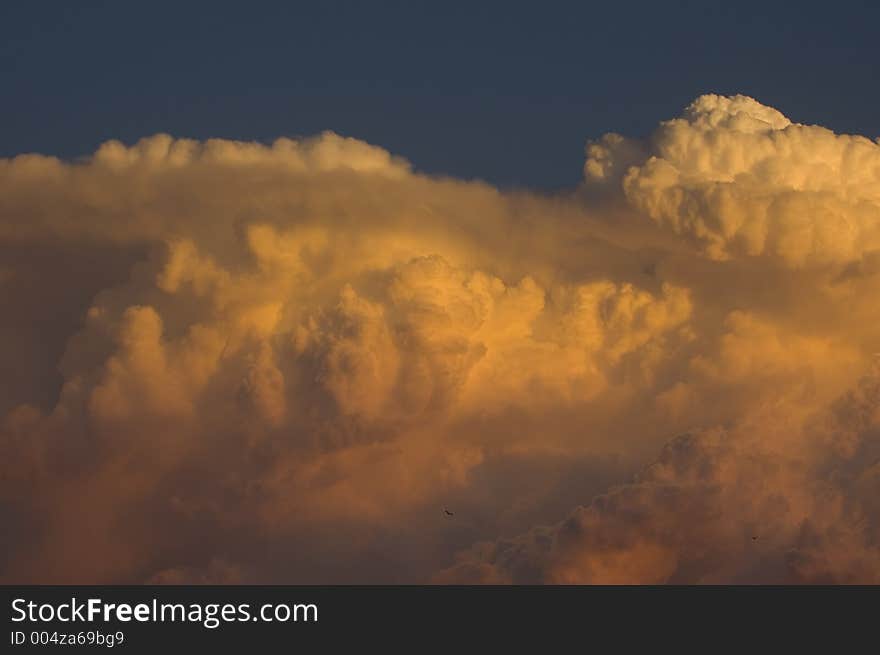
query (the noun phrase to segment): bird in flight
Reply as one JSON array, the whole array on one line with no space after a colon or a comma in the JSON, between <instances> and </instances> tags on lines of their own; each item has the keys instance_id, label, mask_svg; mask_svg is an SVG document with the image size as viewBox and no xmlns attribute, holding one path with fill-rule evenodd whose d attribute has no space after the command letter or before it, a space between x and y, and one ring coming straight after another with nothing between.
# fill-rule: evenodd
<instances>
[{"instance_id":1,"label":"bird in flight","mask_svg":"<svg viewBox=\"0 0 880 655\"><path fill-rule=\"evenodd\" d=\"M454 513L450 511L447 509L444 510L444 511L447 516L454 516Z\"/></svg>"}]
</instances>

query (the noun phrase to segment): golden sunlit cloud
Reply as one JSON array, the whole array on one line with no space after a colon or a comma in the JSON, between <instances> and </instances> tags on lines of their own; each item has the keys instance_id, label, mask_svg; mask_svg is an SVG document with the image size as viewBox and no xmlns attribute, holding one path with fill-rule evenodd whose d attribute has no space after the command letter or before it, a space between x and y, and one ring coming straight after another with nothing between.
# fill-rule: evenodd
<instances>
[{"instance_id":1,"label":"golden sunlit cloud","mask_svg":"<svg viewBox=\"0 0 880 655\"><path fill-rule=\"evenodd\" d=\"M610 134L587 145L583 185L563 195L500 191L484 183L426 176L381 148L331 134L261 144L148 137L131 147L110 141L81 163L30 154L0 161L0 293L3 311L0 393L0 514L8 527L0 571L3 582L539 582L561 583L880 582L880 369L875 365L880 339L880 143L797 123L748 97L703 96L643 141Z\"/></svg>"}]
</instances>

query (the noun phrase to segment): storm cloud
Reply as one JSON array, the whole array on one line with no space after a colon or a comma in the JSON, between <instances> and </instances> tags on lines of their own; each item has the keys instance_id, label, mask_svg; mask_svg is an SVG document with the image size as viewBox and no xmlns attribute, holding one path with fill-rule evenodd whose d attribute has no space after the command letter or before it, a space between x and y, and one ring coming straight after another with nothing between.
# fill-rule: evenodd
<instances>
[{"instance_id":1,"label":"storm cloud","mask_svg":"<svg viewBox=\"0 0 880 655\"><path fill-rule=\"evenodd\" d=\"M4 582L277 582L281 583L388 582L624 583L701 582L879 582L880 385L875 353L880 352L880 143L794 122L749 97L701 96L643 140L609 134L586 145L583 185L562 194L502 191L482 182L427 176L380 147L332 134L264 144L149 137L132 146L109 141L83 162L30 154L0 161L0 362L0 514L5 522L0 577Z\"/></svg>"}]
</instances>

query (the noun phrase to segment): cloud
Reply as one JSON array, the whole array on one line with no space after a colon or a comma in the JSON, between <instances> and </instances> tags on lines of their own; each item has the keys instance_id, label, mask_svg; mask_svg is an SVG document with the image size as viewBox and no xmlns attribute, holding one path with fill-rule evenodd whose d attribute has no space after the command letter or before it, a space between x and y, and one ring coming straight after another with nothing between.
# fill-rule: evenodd
<instances>
[{"instance_id":1,"label":"cloud","mask_svg":"<svg viewBox=\"0 0 880 655\"><path fill-rule=\"evenodd\" d=\"M856 260L877 249L880 242L880 143L861 136L838 135L822 127L795 124L777 111L745 96L725 97L710 95L698 98L681 117L661 123L647 143L637 143L613 134L588 147L585 177L592 183L620 185L629 204L665 228L691 240L706 255L713 258L771 256L790 266L812 266Z\"/></svg>"},{"instance_id":2,"label":"cloud","mask_svg":"<svg viewBox=\"0 0 880 655\"><path fill-rule=\"evenodd\" d=\"M0 385L0 515L10 528L0 547L0 579L10 582L381 582L448 581L565 582L870 581L876 576L875 419L870 368L879 346L876 272L877 144L798 124L748 98L703 96L644 142L610 134L588 146L583 188L551 196L420 174L383 149L330 133L267 145L151 136L130 147L111 141L81 162L27 154L0 163L0 298L11 311L1 330L3 373Z\"/></svg>"},{"instance_id":3,"label":"cloud","mask_svg":"<svg viewBox=\"0 0 880 655\"><path fill-rule=\"evenodd\" d=\"M457 563L437 575L437 581L580 584L739 583L876 583L880 578L880 515L876 511L877 457L880 434L880 368L832 405L800 422L774 408L749 415L728 428L703 429L676 437L665 446L657 460L639 473L632 482L611 489L554 526L534 529L514 538L479 544L460 555Z\"/></svg>"}]
</instances>

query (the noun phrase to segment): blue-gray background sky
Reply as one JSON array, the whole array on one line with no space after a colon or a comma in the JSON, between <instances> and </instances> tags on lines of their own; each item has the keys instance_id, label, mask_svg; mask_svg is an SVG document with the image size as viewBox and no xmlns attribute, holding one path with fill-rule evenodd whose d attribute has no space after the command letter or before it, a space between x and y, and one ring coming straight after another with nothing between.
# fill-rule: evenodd
<instances>
[{"instance_id":1,"label":"blue-gray background sky","mask_svg":"<svg viewBox=\"0 0 880 655\"><path fill-rule=\"evenodd\" d=\"M0 157L33 151L73 158L91 152L102 141L116 137L128 143L157 131L197 138L220 137L269 141L278 136L308 135L327 129L372 142L410 159L418 170L486 180L501 185L552 189L576 184L581 175L584 141L608 131L643 135L703 92L745 93L784 112L794 120L874 137L880 134L880 86L878 82L880 8L876 3L658 2L553 3L405 2L47 2L4 2L0 8Z\"/></svg>"}]
</instances>

